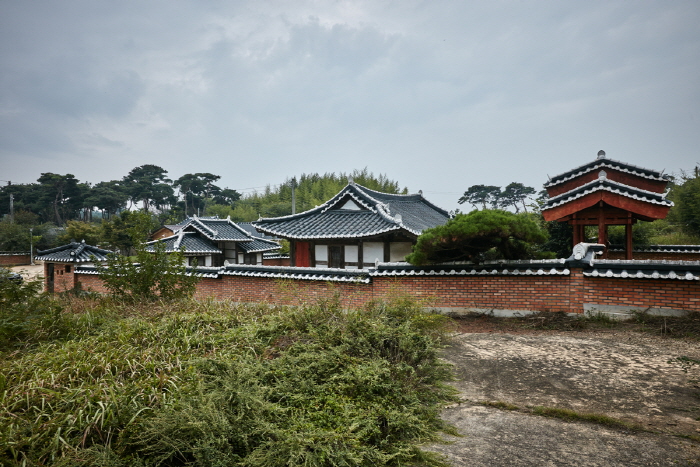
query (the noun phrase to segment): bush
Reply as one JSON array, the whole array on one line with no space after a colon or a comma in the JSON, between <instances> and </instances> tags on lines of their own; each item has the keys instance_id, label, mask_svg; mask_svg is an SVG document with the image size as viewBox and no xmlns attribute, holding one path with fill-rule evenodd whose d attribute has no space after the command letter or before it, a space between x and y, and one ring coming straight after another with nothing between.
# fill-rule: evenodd
<instances>
[{"instance_id":1,"label":"bush","mask_svg":"<svg viewBox=\"0 0 700 467\"><path fill-rule=\"evenodd\" d=\"M105 266L97 265L105 285L112 295L121 299L136 301L174 300L190 297L194 294L199 278L193 273L188 273L184 261L184 255L180 252L166 253L164 244L155 242L153 251L149 252L141 245L137 246L135 258L114 254L108 255L108 260Z\"/></svg>"},{"instance_id":2,"label":"bush","mask_svg":"<svg viewBox=\"0 0 700 467\"><path fill-rule=\"evenodd\" d=\"M425 230L419 237L413 251L406 259L411 264L420 265L450 261L471 261L477 263L487 259L530 259L538 256L537 247L547 239L547 233L528 214L516 214L499 210L472 211L468 214L459 214L444 225Z\"/></svg>"},{"instance_id":3,"label":"bush","mask_svg":"<svg viewBox=\"0 0 700 467\"><path fill-rule=\"evenodd\" d=\"M424 313L408 302L377 303L360 310L343 310L333 301L302 308L234 307L226 303L178 302L172 305L157 305L140 317L133 307L124 307L120 318L104 304L91 308L89 320L72 314L75 338L0 359L1 391L6 393L0 401L0 465L53 465L167 466L390 465L444 465L437 455L420 451L418 444L439 439L438 431L453 432L438 416L444 403L454 400L455 391L444 383L451 378L450 368L438 359L438 351L446 340L446 317ZM96 328L93 323L101 313L111 317Z\"/></svg>"},{"instance_id":4,"label":"bush","mask_svg":"<svg viewBox=\"0 0 700 467\"><path fill-rule=\"evenodd\" d=\"M40 293L42 286L41 281L26 281L19 283L9 279L7 271L0 269L0 352L14 346L25 345L57 337L67 331L61 315L62 307L48 295Z\"/></svg>"}]
</instances>

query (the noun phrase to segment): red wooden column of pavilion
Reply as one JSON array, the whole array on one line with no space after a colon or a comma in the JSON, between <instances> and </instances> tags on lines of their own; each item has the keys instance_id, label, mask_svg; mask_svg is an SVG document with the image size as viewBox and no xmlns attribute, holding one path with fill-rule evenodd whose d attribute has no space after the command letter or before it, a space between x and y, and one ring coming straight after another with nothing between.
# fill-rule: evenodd
<instances>
[{"instance_id":1,"label":"red wooden column of pavilion","mask_svg":"<svg viewBox=\"0 0 700 467\"><path fill-rule=\"evenodd\" d=\"M542 211L545 220L552 221L566 222L573 226L573 245L585 241L584 226L598 226L598 243L606 245L605 258L608 244L607 225L624 225L626 258L633 259L632 225L640 220L649 221L665 218L673 203L666 199L666 190L669 180L668 176L656 171L639 167L607 158L604 151L600 151L596 160L551 178L544 186L549 196Z\"/></svg>"}]
</instances>

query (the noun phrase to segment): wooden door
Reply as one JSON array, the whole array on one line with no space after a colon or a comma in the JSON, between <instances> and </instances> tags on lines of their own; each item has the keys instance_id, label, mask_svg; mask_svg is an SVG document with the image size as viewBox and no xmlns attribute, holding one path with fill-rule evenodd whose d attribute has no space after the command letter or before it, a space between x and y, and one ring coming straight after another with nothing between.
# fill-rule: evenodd
<instances>
[{"instance_id":1,"label":"wooden door","mask_svg":"<svg viewBox=\"0 0 700 467\"><path fill-rule=\"evenodd\" d=\"M54 291L54 264L52 263L48 263L47 266L47 278L46 276L47 292L49 293L53 293Z\"/></svg>"},{"instance_id":2,"label":"wooden door","mask_svg":"<svg viewBox=\"0 0 700 467\"><path fill-rule=\"evenodd\" d=\"M310 258L310 242L295 242L295 256L294 254L295 263L294 265L298 267L310 267L311 263Z\"/></svg>"},{"instance_id":3,"label":"wooden door","mask_svg":"<svg viewBox=\"0 0 700 467\"><path fill-rule=\"evenodd\" d=\"M343 268L343 246L339 245L331 245L328 247L329 259L329 268Z\"/></svg>"}]
</instances>

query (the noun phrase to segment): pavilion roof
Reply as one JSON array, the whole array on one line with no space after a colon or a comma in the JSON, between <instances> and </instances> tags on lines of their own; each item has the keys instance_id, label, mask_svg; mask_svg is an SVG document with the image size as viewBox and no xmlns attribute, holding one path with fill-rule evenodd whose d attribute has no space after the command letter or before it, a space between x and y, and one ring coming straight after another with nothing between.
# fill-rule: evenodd
<instances>
[{"instance_id":1,"label":"pavilion roof","mask_svg":"<svg viewBox=\"0 0 700 467\"><path fill-rule=\"evenodd\" d=\"M670 176L657 171L640 167L630 164L608 158L603 153L602 157L563 173L550 178L548 182L543 185L547 188L557 185L597 170L611 169L648 179L658 181L664 181L669 182Z\"/></svg>"}]
</instances>

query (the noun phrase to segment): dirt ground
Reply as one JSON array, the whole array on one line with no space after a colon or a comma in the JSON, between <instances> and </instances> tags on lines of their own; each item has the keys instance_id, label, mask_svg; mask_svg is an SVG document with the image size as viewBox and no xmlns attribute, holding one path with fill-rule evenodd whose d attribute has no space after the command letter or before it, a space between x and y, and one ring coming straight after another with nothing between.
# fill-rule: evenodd
<instances>
[{"instance_id":1,"label":"dirt ground","mask_svg":"<svg viewBox=\"0 0 700 467\"><path fill-rule=\"evenodd\" d=\"M447 436L452 443L431 448L446 455L453 466L643 466L700 465L700 365L691 366L686 373L675 358L684 356L700 360L700 340L696 338L672 338L666 333L674 324L661 321L643 325L627 325L593 324L580 329L576 323L545 329L529 323L509 324L509 320L493 318L461 320L452 344L446 349L445 358L455 366L457 378L453 385L459 390L461 402L445 409L443 418L458 428L461 437ZM579 414L599 414L636 425L638 430L582 421L569 421L533 414L535 406L572 410Z\"/></svg>"},{"instance_id":2,"label":"dirt ground","mask_svg":"<svg viewBox=\"0 0 700 467\"><path fill-rule=\"evenodd\" d=\"M25 280L34 280L43 275L43 262L36 262L36 265L27 265L15 266L8 268L13 271L21 274Z\"/></svg>"}]
</instances>

